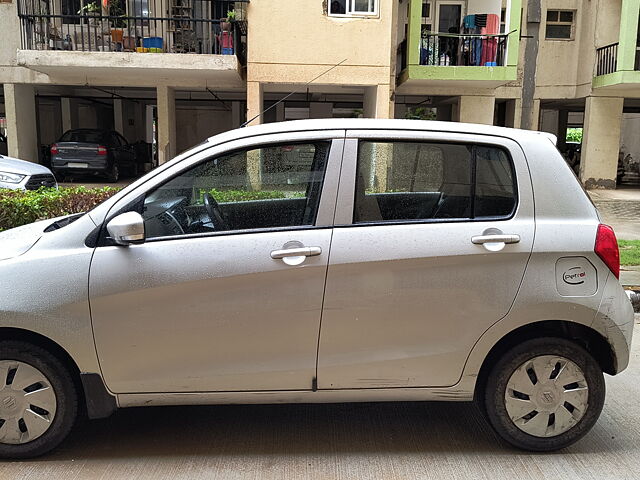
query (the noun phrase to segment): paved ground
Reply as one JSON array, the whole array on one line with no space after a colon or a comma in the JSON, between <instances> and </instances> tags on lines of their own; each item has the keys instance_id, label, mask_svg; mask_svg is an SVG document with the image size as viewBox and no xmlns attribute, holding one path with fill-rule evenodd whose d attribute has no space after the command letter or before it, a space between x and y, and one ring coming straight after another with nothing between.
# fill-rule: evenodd
<instances>
[{"instance_id":1,"label":"paved ground","mask_svg":"<svg viewBox=\"0 0 640 480\"><path fill-rule=\"evenodd\" d=\"M622 188L614 190L592 190L588 192L601 215L603 220L613 227L619 239L632 240L640 240L640 189L629 189Z\"/></svg>"},{"instance_id":2,"label":"paved ground","mask_svg":"<svg viewBox=\"0 0 640 480\"><path fill-rule=\"evenodd\" d=\"M640 470L640 319L637 314L635 347L629 369L617 377L607 377L608 397L602 416L592 431L575 446L553 454L530 454L511 449L498 441L473 404L436 403L341 404L335 405L171 407L122 410L109 419L83 423L61 448L51 455L35 461L0 463L0 480L53 478L76 479L164 479L181 480L250 478L255 479L396 479L579 480L637 480Z\"/></svg>"}]
</instances>

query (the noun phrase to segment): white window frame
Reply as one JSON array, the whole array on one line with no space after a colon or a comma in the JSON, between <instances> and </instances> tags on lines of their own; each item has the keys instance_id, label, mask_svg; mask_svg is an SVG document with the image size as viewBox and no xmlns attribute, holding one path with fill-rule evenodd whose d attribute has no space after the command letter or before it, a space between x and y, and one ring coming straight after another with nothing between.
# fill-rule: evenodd
<instances>
[{"instance_id":1,"label":"white window frame","mask_svg":"<svg viewBox=\"0 0 640 480\"><path fill-rule=\"evenodd\" d=\"M368 0L369 4L372 5L373 9L372 11L359 11L355 10L355 0L346 0L346 14L337 14L331 13L331 1L333 0L328 0L328 16L335 17L379 17L379 2L382 0Z\"/></svg>"},{"instance_id":2,"label":"white window frame","mask_svg":"<svg viewBox=\"0 0 640 480\"><path fill-rule=\"evenodd\" d=\"M573 41L575 38L575 31L576 19L577 11L572 9L564 9L550 8L545 13L545 40L554 41ZM547 37L547 28L549 25L558 26L567 26L567 25L571 27L571 33L569 38ZM568 22L560 21L560 14L564 12L572 12L572 21ZM558 12L558 21L551 21L547 20L548 12Z\"/></svg>"}]
</instances>

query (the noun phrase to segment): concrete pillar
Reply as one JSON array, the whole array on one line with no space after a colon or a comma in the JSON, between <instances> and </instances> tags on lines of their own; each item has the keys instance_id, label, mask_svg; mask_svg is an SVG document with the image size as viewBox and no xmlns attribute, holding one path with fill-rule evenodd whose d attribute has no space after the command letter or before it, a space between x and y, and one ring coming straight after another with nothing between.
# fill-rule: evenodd
<instances>
[{"instance_id":1,"label":"concrete pillar","mask_svg":"<svg viewBox=\"0 0 640 480\"><path fill-rule=\"evenodd\" d=\"M585 187L589 189L602 188L616 189L616 178L624 98L608 97L587 97L586 102L585 117L580 168L580 178Z\"/></svg>"},{"instance_id":2,"label":"concrete pillar","mask_svg":"<svg viewBox=\"0 0 640 480\"><path fill-rule=\"evenodd\" d=\"M276 121L278 122L285 121L286 115L286 107L285 102L281 102L276 105L275 111L276 109Z\"/></svg>"},{"instance_id":3,"label":"concrete pillar","mask_svg":"<svg viewBox=\"0 0 640 480\"><path fill-rule=\"evenodd\" d=\"M391 92L390 85L386 84L365 87L363 106L363 116L366 118L379 118L386 119L393 118L394 114L393 102L391 99Z\"/></svg>"},{"instance_id":4,"label":"concrete pillar","mask_svg":"<svg viewBox=\"0 0 640 480\"><path fill-rule=\"evenodd\" d=\"M242 106L241 102L237 101L231 101L232 123L232 128L238 128L243 123L242 114Z\"/></svg>"},{"instance_id":5,"label":"concrete pillar","mask_svg":"<svg viewBox=\"0 0 640 480\"><path fill-rule=\"evenodd\" d=\"M310 102L309 107L309 118L313 119L332 118L333 116L333 103L314 102Z\"/></svg>"},{"instance_id":6,"label":"concrete pillar","mask_svg":"<svg viewBox=\"0 0 640 480\"><path fill-rule=\"evenodd\" d=\"M263 119L261 113L263 109L264 102L263 87L260 82L249 81L247 84L247 121L252 120L248 125L257 125L263 123Z\"/></svg>"},{"instance_id":7,"label":"concrete pillar","mask_svg":"<svg viewBox=\"0 0 640 480\"><path fill-rule=\"evenodd\" d=\"M159 164L163 164L173 158L176 154L176 120L175 97L175 91L173 87L161 86L157 86L157 117L158 139L158 154Z\"/></svg>"},{"instance_id":8,"label":"concrete pillar","mask_svg":"<svg viewBox=\"0 0 640 480\"><path fill-rule=\"evenodd\" d=\"M118 98L113 100L114 129L114 130L121 134L121 135L125 135L125 122L123 106L123 100Z\"/></svg>"},{"instance_id":9,"label":"concrete pillar","mask_svg":"<svg viewBox=\"0 0 640 480\"><path fill-rule=\"evenodd\" d=\"M506 106L505 125L511 128L516 128L521 125L522 107L522 99L513 99L506 102Z\"/></svg>"},{"instance_id":10,"label":"concrete pillar","mask_svg":"<svg viewBox=\"0 0 640 480\"><path fill-rule=\"evenodd\" d=\"M568 110L563 109L559 111L558 119L557 140L557 147L563 152L566 146L566 142L568 119Z\"/></svg>"},{"instance_id":11,"label":"concrete pillar","mask_svg":"<svg viewBox=\"0 0 640 480\"><path fill-rule=\"evenodd\" d=\"M10 156L37 163L39 155L38 154L39 147L38 143L35 95L34 86L25 84L4 84L5 110L7 129L8 153Z\"/></svg>"},{"instance_id":12,"label":"concrete pillar","mask_svg":"<svg viewBox=\"0 0 640 480\"><path fill-rule=\"evenodd\" d=\"M492 125L494 121L495 101L495 96L460 96L458 104L458 121L466 123L472 123Z\"/></svg>"},{"instance_id":13,"label":"concrete pillar","mask_svg":"<svg viewBox=\"0 0 640 480\"><path fill-rule=\"evenodd\" d=\"M62 126L63 132L73 129L78 128L78 103L76 99L66 97L62 97L61 100Z\"/></svg>"},{"instance_id":14,"label":"concrete pillar","mask_svg":"<svg viewBox=\"0 0 640 480\"><path fill-rule=\"evenodd\" d=\"M534 99L531 103L530 107L524 108L523 106L521 113L521 117L520 128L524 129L533 130L539 130L540 122L540 99Z\"/></svg>"}]
</instances>

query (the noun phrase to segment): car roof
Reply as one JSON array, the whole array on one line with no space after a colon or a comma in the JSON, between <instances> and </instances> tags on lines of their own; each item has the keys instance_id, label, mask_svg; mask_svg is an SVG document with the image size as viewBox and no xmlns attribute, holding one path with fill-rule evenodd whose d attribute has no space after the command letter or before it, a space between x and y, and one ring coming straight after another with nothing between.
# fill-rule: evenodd
<instances>
[{"instance_id":1,"label":"car roof","mask_svg":"<svg viewBox=\"0 0 640 480\"><path fill-rule=\"evenodd\" d=\"M474 134L496 136L512 139L516 141L520 138L526 137L530 139L534 136L538 140L541 136L546 138L555 145L557 141L555 135L545 132L517 129L488 125L441 121L397 119L374 119L352 118L346 119L339 118L319 119L299 120L269 123L237 129L207 138L208 143L220 144L233 140L255 136L280 133L328 130L388 130L427 131Z\"/></svg>"}]
</instances>

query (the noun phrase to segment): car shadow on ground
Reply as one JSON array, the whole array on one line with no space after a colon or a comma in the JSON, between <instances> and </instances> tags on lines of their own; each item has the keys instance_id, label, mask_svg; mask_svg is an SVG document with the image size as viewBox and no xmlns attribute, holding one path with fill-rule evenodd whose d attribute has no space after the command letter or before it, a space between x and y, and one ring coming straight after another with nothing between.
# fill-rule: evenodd
<instances>
[{"instance_id":1,"label":"car shadow on ground","mask_svg":"<svg viewBox=\"0 0 640 480\"><path fill-rule=\"evenodd\" d=\"M331 455L366 453L429 453L436 454L473 452L494 455L511 455L518 452L500 440L484 419L478 407L470 403L418 402L284 405L242 405L220 406L157 407L122 409L108 419L80 422L71 435L55 452L42 459L48 461L83 459L182 456L268 456L306 454ZM566 450L575 453L620 449L620 445L597 424L590 434L596 441L584 440Z\"/></svg>"}]
</instances>

